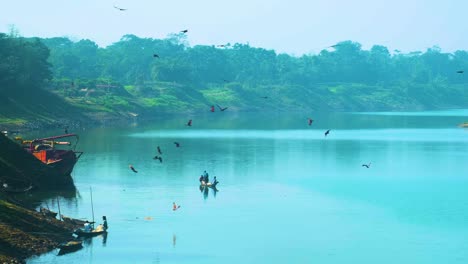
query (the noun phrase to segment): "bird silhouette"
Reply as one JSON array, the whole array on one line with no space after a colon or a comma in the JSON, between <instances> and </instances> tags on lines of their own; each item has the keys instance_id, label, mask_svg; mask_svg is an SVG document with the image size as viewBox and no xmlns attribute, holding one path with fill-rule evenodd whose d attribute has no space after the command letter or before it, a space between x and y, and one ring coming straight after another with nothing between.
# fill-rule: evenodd
<instances>
[{"instance_id":1,"label":"bird silhouette","mask_svg":"<svg viewBox=\"0 0 468 264\"><path fill-rule=\"evenodd\" d=\"M218 107L220 111L224 111L228 109L228 107L224 107L224 108L220 106L217 104L217 108Z\"/></svg>"},{"instance_id":2,"label":"bird silhouette","mask_svg":"<svg viewBox=\"0 0 468 264\"><path fill-rule=\"evenodd\" d=\"M308 125L311 126L311 124L312 124L314 120L310 118L308 118Z\"/></svg>"},{"instance_id":3,"label":"bird silhouette","mask_svg":"<svg viewBox=\"0 0 468 264\"><path fill-rule=\"evenodd\" d=\"M180 147L180 143L178 142L174 142L175 145L178 149Z\"/></svg>"},{"instance_id":4,"label":"bird silhouette","mask_svg":"<svg viewBox=\"0 0 468 264\"><path fill-rule=\"evenodd\" d=\"M325 135L325 137L330 133L330 129L326 131L324 135Z\"/></svg>"},{"instance_id":5,"label":"bird silhouette","mask_svg":"<svg viewBox=\"0 0 468 264\"><path fill-rule=\"evenodd\" d=\"M463 70L459 70L459 71L456 72L460 74L464 73L464 71Z\"/></svg>"},{"instance_id":6,"label":"bird silhouette","mask_svg":"<svg viewBox=\"0 0 468 264\"><path fill-rule=\"evenodd\" d=\"M180 32L180 33L184 33L184 34L188 32L188 30L186 29L181 31Z\"/></svg>"},{"instance_id":7,"label":"bird silhouette","mask_svg":"<svg viewBox=\"0 0 468 264\"><path fill-rule=\"evenodd\" d=\"M125 11L128 9L121 8L114 5L114 8L119 10L120 11Z\"/></svg>"},{"instance_id":8,"label":"bird silhouette","mask_svg":"<svg viewBox=\"0 0 468 264\"><path fill-rule=\"evenodd\" d=\"M160 58L158 54L153 54L153 57L156 58Z\"/></svg>"},{"instance_id":9,"label":"bird silhouette","mask_svg":"<svg viewBox=\"0 0 468 264\"><path fill-rule=\"evenodd\" d=\"M134 165L129 164L129 168L135 173L139 172L132 166Z\"/></svg>"},{"instance_id":10,"label":"bird silhouette","mask_svg":"<svg viewBox=\"0 0 468 264\"><path fill-rule=\"evenodd\" d=\"M323 48L326 49L331 48L335 48L341 45L342 44L336 44Z\"/></svg>"},{"instance_id":11,"label":"bird silhouette","mask_svg":"<svg viewBox=\"0 0 468 264\"><path fill-rule=\"evenodd\" d=\"M156 156L152 158L155 160L159 160L161 164L162 162L162 157L160 156Z\"/></svg>"},{"instance_id":12,"label":"bird silhouette","mask_svg":"<svg viewBox=\"0 0 468 264\"><path fill-rule=\"evenodd\" d=\"M369 168L371 164L371 162L368 163L370 164L362 164L362 168L363 167Z\"/></svg>"},{"instance_id":13,"label":"bird silhouette","mask_svg":"<svg viewBox=\"0 0 468 264\"><path fill-rule=\"evenodd\" d=\"M160 146L157 146L157 150L160 155L162 155L162 150L161 152Z\"/></svg>"},{"instance_id":14,"label":"bird silhouette","mask_svg":"<svg viewBox=\"0 0 468 264\"><path fill-rule=\"evenodd\" d=\"M190 119L186 125L188 126L192 126L192 119Z\"/></svg>"},{"instance_id":15,"label":"bird silhouette","mask_svg":"<svg viewBox=\"0 0 468 264\"><path fill-rule=\"evenodd\" d=\"M210 109L210 112L215 112L215 107L212 105Z\"/></svg>"}]
</instances>

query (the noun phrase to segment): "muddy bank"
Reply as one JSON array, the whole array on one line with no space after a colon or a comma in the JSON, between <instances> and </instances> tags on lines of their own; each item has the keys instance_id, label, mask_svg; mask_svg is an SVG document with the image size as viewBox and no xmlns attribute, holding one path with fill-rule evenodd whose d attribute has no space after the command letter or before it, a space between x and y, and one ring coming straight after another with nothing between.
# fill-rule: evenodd
<instances>
[{"instance_id":1,"label":"muddy bank","mask_svg":"<svg viewBox=\"0 0 468 264\"><path fill-rule=\"evenodd\" d=\"M61 243L66 241L72 238L72 233L76 226L58 220L54 218L46 217L39 213L10 203L5 201L6 197L0 193L0 263L14 263L16 262L23 263L26 258L45 253L57 247Z\"/></svg>"}]
</instances>

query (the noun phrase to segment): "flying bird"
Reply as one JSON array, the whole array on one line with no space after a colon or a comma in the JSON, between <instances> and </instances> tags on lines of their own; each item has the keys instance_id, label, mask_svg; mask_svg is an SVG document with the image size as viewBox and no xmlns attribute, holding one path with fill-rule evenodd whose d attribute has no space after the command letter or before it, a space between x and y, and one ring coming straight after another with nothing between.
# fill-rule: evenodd
<instances>
[{"instance_id":1,"label":"flying bird","mask_svg":"<svg viewBox=\"0 0 468 264\"><path fill-rule=\"evenodd\" d=\"M160 155L162 155L162 150L161 152L160 146L157 146L157 150Z\"/></svg>"},{"instance_id":2,"label":"flying bird","mask_svg":"<svg viewBox=\"0 0 468 264\"><path fill-rule=\"evenodd\" d=\"M188 126L192 126L192 119L190 119L186 125Z\"/></svg>"},{"instance_id":3,"label":"flying bird","mask_svg":"<svg viewBox=\"0 0 468 264\"><path fill-rule=\"evenodd\" d=\"M162 162L162 157L160 156L156 156L152 158L155 160L159 160L161 164Z\"/></svg>"},{"instance_id":4,"label":"flying bird","mask_svg":"<svg viewBox=\"0 0 468 264\"><path fill-rule=\"evenodd\" d=\"M326 49L331 48L335 48L341 45L342 44L336 44L323 48Z\"/></svg>"},{"instance_id":5,"label":"flying bird","mask_svg":"<svg viewBox=\"0 0 468 264\"><path fill-rule=\"evenodd\" d=\"M330 133L330 129L325 132L325 137Z\"/></svg>"},{"instance_id":6,"label":"flying bird","mask_svg":"<svg viewBox=\"0 0 468 264\"><path fill-rule=\"evenodd\" d=\"M308 118L308 125L311 126L311 124L312 124L314 120L310 118Z\"/></svg>"},{"instance_id":7,"label":"flying bird","mask_svg":"<svg viewBox=\"0 0 468 264\"><path fill-rule=\"evenodd\" d=\"M114 8L119 10L120 11L125 11L128 9L121 8L114 5Z\"/></svg>"},{"instance_id":8,"label":"flying bird","mask_svg":"<svg viewBox=\"0 0 468 264\"><path fill-rule=\"evenodd\" d=\"M371 164L371 162L368 163L370 164L362 164L362 168L363 167L369 168Z\"/></svg>"},{"instance_id":9,"label":"flying bird","mask_svg":"<svg viewBox=\"0 0 468 264\"><path fill-rule=\"evenodd\" d=\"M160 58L158 54L153 54L153 57L156 58Z\"/></svg>"},{"instance_id":10,"label":"flying bird","mask_svg":"<svg viewBox=\"0 0 468 264\"><path fill-rule=\"evenodd\" d=\"M129 164L129 168L134 172L137 173L138 171L132 166L134 165Z\"/></svg>"},{"instance_id":11,"label":"flying bird","mask_svg":"<svg viewBox=\"0 0 468 264\"><path fill-rule=\"evenodd\" d=\"M460 70L458 71L456 72L460 74L464 73L464 70Z\"/></svg>"},{"instance_id":12,"label":"flying bird","mask_svg":"<svg viewBox=\"0 0 468 264\"><path fill-rule=\"evenodd\" d=\"M186 29L181 31L180 32L180 33L184 33L184 34L188 32L188 30Z\"/></svg>"},{"instance_id":13,"label":"flying bird","mask_svg":"<svg viewBox=\"0 0 468 264\"><path fill-rule=\"evenodd\" d=\"M178 142L174 142L175 145L178 149L180 147L180 143Z\"/></svg>"},{"instance_id":14,"label":"flying bird","mask_svg":"<svg viewBox=\"0 0 468 264\"><path fill-rule=\"evenodd\" d=\"M217 108L218 107L220 111L224 111L228 109L228 107L225 107L223 108L217 104Z\"/></svg>"}]
</instances>

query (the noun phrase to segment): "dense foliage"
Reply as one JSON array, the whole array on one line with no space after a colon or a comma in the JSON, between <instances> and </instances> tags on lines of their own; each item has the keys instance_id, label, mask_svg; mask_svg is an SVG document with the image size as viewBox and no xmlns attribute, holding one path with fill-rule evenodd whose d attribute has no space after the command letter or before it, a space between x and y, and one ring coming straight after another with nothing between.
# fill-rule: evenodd
<instances>
[{"instance_id":1,"label":"dense foliage","mask_svg":"<svg viewBox=\"0 0 468 264\"><path fill-rule=\"evenodd\" d=\"M47 61L49 54L49 50L38 38L30 39L21 38L1 33L0 34L0 90L15 87L15 89L24 88L32 86L39 87L45 80L53 78L50 69L50 65Z\"/></svg>"},{"instance_id":2,"label":"dense foliage","mask_svg":"<svg viewBox=\"0 0 468 264\"><path fill-rule=\"evenodd\" d=\"M319 54L296 57L285 54L277 54L275 51L252 47L247 44L239 44L219 46L187 46L184 34L176 34L164 39L139 38L133 35L126 35L119 41L105 48L100 48L93 42L89 40L72 41L66 38L43 39L43 41L51 50L50 62L56 79L78 80L102 80L96 83L114 82L132 87L133 94L151 100L156 100L164 94L160 91L176 89L174 84L179 84L183 91L170 94L174 100L188 101L180 97L189 93L196 98L190 103L201 102L207 104L221 102L242 107L254 105L260 96L268 96L274 98L275 103L287 108L318 109L324 107L336 109L357 110L399 109L412 108L418 109L457 106L466 106L467 95L464 87L468 82L466 74L456 72L468 68L468 52L443 53L438 47L433 47L424 52L414 52L405 55L397 51L390 53L387 47L376 45L369 50L363 50L358 42L345 41L323 50Z\"/></svg>"},{"instance_id":3,"label":"dense foliage","mask_svg":"<svg viewBox=\"0 0 468 264\"><path fill-rule=\"evenodd\" d=\"M422 52L402 53L396 50L391 52L384 46L376 45L365 51L358 42L345 41L324 49L318 54L310 54L297 57L240 43L214 46L188 46L185 33L171 35L164 39L140 38L134 35L125 35L117 42L103 49L90 40L73 41L63 37L43 39L12 38L4 34L0 35L0 90L14 83L26 87L35 87L44 80L52 79L46 86L71 103L88 111L138 113L160 111L169 112L198 111L210 105L219 104L229 106L230 110L247 111L264 109L283 110L416 110L468 106L467 73L460 72L468 69L468 51L444 53L437 46Z\"/></svg>"}]
</instances>

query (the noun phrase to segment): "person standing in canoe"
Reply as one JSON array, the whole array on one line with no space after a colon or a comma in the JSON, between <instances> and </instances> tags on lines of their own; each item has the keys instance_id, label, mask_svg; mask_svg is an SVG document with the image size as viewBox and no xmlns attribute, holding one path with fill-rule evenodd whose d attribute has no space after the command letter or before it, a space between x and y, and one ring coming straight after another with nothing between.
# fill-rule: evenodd
<instances>
[{"instance_id":1,"label":"person standing in canoe","mask_svg":"<svg viewBox=\"0 0 468 264\"><path fill-rule=\"evenodd\" d=\"M107 231L108 227L108 225L107 221L106 216L104 216L102 217L103 221L103 225L104 231Z\"/></svg>"}]
</instances>

